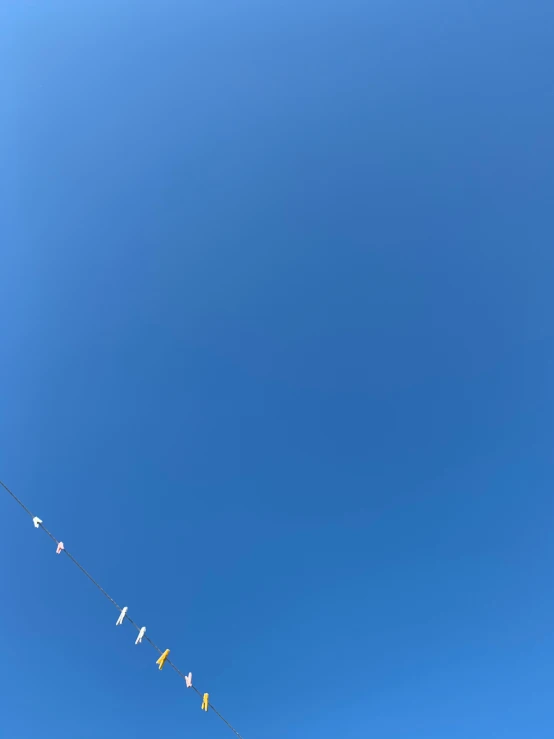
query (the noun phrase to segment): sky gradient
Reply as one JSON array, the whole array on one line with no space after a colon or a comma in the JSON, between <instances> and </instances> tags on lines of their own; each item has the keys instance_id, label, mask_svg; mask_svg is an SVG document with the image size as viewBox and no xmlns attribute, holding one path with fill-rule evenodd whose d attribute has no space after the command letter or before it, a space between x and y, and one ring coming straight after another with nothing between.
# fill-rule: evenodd
<instances>
[{"instance_id":1,"label":"sky gradient","mask_svg":"<svg viewBox=\"0 0 554 739\"><path fill-rule=\"evenodd\" d=\"M554 734L553 460L554 420L554 187L553 2L533 2L236 1L3 2L0 11L0 333L0 476L106 589L171 657L246 739L415 739L550 739ZM115 628L117 612L0 490L0 627L4 668L0 673L0 735L10 739L231 738L232 734L171 671L158 672L152 647L135 645L132 627Z\"/></svg>"}]
</instances>

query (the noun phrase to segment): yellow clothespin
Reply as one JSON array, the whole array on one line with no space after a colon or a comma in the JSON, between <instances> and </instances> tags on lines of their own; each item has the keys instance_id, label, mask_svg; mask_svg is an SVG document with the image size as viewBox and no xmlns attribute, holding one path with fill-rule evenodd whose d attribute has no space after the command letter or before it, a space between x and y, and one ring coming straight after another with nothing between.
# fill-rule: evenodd
<instances>
[{"instance_id":1,"label":"yellow clothespin","mask_svg":"<svg viewBox=\"0 0 554 739\"><path fill-rule=\"evenodd\" d=\"M201 708L205 711L207 712L209 707L209 695L210 694L206 693L203 696L203 700Z\"/></svg>"},{"instance_id":2,"label":"yellow clothespin","mask_svg":"<svg viewBox=\"0 0 554 739\"><path fill-rule=\"evenodd\" d=\"M159 666L159 670L162 670L165 662L170 652L171 651L167 648L156 662Z\"/></svg>"}]
</instances>

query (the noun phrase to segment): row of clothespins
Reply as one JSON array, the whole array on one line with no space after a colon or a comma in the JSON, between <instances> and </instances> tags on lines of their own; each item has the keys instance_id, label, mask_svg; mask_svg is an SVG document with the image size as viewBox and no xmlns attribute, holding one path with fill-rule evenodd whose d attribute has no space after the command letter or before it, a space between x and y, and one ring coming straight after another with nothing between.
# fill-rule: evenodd
<instances>
[{"instance_id":1,"label":"row of clothespins","mask_svg":"<svg viewBox=\"0 0 554 739\"><path fill-rule=\"evenodd\" d=\"M170 652L170 650L166 649L156 662L160 670L162 670ZM122 625L129 609L126 605L121 611L115 626ZM201 707L203 711L208 711L209 705L209 693L204 693ZM142 626L140 629L135 644L137 645L141 643L146 632L146 627ZM192 682L192 672L189 672L189 674L185 676L186 687L188 688L193 687ZM35 516L33 520L34 527L38 529L43 522L39 517ZM60 554L65 548L63 542L59 541L57 545L56 554Z\"/></svg>"}]
</instances>

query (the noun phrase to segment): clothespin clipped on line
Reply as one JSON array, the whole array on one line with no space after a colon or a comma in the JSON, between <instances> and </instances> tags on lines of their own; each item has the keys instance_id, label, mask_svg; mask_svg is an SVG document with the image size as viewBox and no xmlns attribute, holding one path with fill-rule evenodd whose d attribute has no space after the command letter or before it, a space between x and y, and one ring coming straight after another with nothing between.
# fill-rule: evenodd
<instances>
[{"instance_id":1,"label":"clothespin clipped on line","mask_svg":"<svg viewBox=\"0 0 554 739\"><path fill-rule=\"evenodd\" d=\"M63 542L60 541L57 546L56 553L59 554L65 549Z\"/></svg>"},{"instance_id":2,"label":"clothespin clipped on line","mask_svg":"<svg viewBox=\"0 0 554 739\"><path fill-rule=\"evenodd\" d=\"M186 676L185 677L186 687L188 688L192 687L192 672L188 672L190 673Z\"/></svg>"},{"instance_id":3,"label":"clothespin clipped on line","mask_svg":"<svg viewBox=\"0 0 554 739\"><path fill-rule=\"evenodd\" d=\"M166 660L170 652L171 651L167 648L156 662L159 666L159 670L162 670Z\"/></svg>"},{"instance_id":4,"label":"clothespin clipped on line","mask_svg":"<svg viewBox=\"0 0 554 739\"><path fill-rule=\"evenodd\" d=\"M32 520L33 520L34 527L38 529L39 527L43 522L38 516L34 516Z\"/></svg>"},{"instance_id":5,"label":"clothespin clipped on line","mask_svg":"<svg viewBox=\"0 0 554 739\"><path fill-rule=\"evenodd\" d=\"M116 623L116 626L122 625L128 609L126 605L121 611L118 619Z\"/></svg>"},{"instance_id":6,"label":"clothespin clipped on line","mask_svg":"<svg viewBox=\"0 0 554 739\"><path fill-rule=\"evenodd\" d=\"M208 693L204 693L203 697L202 706L201 705L202 710L206 711L207 713L209 706L209 695Z\"/></svg>"},{"instance_id":7,"label":"clothespin clipped on line","mask_svg":"<svg viewBox=\"0 0 554 739\"><path fill-rule=\"evenodd\" d=\"M138 636L135 642L136 646L137 645L142 642L142 640L146 632L146 627L142 627L139 632Z\"/></svg>"}]
</instances>

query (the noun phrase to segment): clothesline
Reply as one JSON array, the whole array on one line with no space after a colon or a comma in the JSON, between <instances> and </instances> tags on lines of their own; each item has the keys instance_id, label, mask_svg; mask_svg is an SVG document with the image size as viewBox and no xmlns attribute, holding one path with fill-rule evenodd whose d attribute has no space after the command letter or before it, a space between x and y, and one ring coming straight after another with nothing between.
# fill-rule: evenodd
<instances>
[{"instance_id":1,"label":"clothesline","mask_svg":"<svg viewBox=\"0 0 554 739\"><path fill-rule=\"evenodd\" d=\"M16 495L0 479L0 484L28 515L32 520L35 528L42 528L45 532L56 544L56 551L58 555L64 553L86 576L96 587L120 612L116 623L116 627L127 621L137 630L138 634L135 644L139 644L145 639L160 655L156 663L161 671L166 663L184 680L187 688L192 688L202 699L201 709L207 712L210 709L230 728L239 739L243 739L237 730L220 714L209 700L209 694L200 692L192 681L192 673L184 674L179 669L169 658L170 649L161 650L146 633L146 627L137 625L129 615L127 606L121 607L82 566L65 547L62 541L58 540L45 526L42 519L32 513Z\"/></svg>"}]
</instances>

